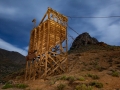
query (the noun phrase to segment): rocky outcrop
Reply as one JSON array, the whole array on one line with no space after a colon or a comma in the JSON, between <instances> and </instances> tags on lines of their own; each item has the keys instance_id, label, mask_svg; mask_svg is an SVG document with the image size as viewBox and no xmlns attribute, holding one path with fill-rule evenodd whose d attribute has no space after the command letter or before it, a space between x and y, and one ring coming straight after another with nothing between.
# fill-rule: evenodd
<instances>
[{"instance_id":1,"label":"rocky outcrop","mask_svg":"<svg viewBox=\"0 0 120 90\"><path fill-rule=\"evenodd\" d=\"M91 44L97 44L98 42L99 41L95 38L90 36L89 33L86 32L81 34L77 37L76 38L72 44L72 47L69 49L73 49L78 48L82 46L85 46Z\"/></svg>"},{"instance_id":2,"label":"rocky outcrop","mask_svg":"<svg viewBox=\"0 0 120 90\"><path fill-rule=\"evenodd\" d=\"M102 42L98 42L97 45L105 47L108 46L106 43Z\"/></svg>"}]
</instances>

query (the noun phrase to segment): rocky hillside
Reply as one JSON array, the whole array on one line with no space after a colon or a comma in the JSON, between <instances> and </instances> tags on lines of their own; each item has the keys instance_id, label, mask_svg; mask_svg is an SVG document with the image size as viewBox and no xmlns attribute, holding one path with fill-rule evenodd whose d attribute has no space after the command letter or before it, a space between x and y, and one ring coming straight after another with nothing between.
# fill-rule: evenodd
<instances>
[{"instance_id":1,"label":"rocky hillside","mask_svg":"<svg viewBox=\"0 0 120 90\"><path fill-rule=\"evenodd\" d=\"M25 67L25 56L24 56L17 52L4 50L5 49L0 49L0 82L2 82L2 79L8 75L19 70L24 67Z\"/></svg>"},{"instance_id":2,"label":"rocky hillside","mask_svg":"<svg viewBox=\"0 0 120 90\"><path fill-rule=\"evenodd\" d=\"M83 33L76 38L70 50L69 49L68 60L68 72L64 73L60 75L53 76L49 76L43 79L38 79L33 81L29 80L28 81L24 81L24 74L16 74L12 75L15 76L12 78L7 76L8 80L13 80L13 81L12 85L16 85L13 83L16 82L17 84L22 82L23 85L27 85L29 86L25 89L28 90L120 90L120 50L120 46L110 46L103 42L99 42L98 40L92 37L87 33ZM10 90L17 90L16 87L12 87L14 88L7 89ZM1 89L4 85L1 85ZM24 90L22 89L17 89L20 90Z\"/></svg>"},{"instance_id":3,"label":"rocky hillside","mask_svg":"<svg viewBox=\"0 0 120 90\"><path fill-rule=\"evenodd\" d=\"M4 50L5 49L0 49L0 61L6 61L7 59L8 62L12 62L18 64L25 64L25 56L24 56L17 52Z\"/></svg>"},{"instance_id":4,"label":"rocky hillside","mask_svg":"<svg viewBox=\"0 0 120 90\"><path fill-rule=\"evenodd\" d=\"M95 44L102 45L108 45L103 42L99 42L96 38L90 36L89 33L86 32L81 34L77 37L76 38L72 44L71 48L69 49L71 50L81 48L82 46L93 45L97 45Z\"/></svg>"},{"instance_id":5,"label":"rocky hillside","mask_svg":"<svg viewBox=\"0 0 120 90\"><path fill-rule=\"evenodd\" d=\"M96 45L88 45L78 50L76 48L74 52L74 50L69 54L68 55L68 64L69 68L68 72L64 73L60 75L52 76L50 76L44 79L38 79L33 81L29 80L24 82L21 81L24 80L24 77L22 76L21 75L19 79L15 78L19 76L16 75L14 78L15 82L17 80L19 81L17 83L21 82L28 85L29 86L25 89L28 90L120 90L120 51L120 46L105 46L107 47ZM13 89L12 90L16 90L16 88L11 88ZM85 51L81 52L79 52L83 50ZM11 90L11 89L7 89L10 90ZM22 90L21 88L20 90Z\"/></svg>"},{"instance_id":6,"label":"rocky hillside","mask_svg":"<svg viewBox=\"0 0 120 90\"><path fill-rule=\"evenodd\" d=\"M92 37L87 33L83 33L76 38L72 46L70 51L69 49L68 60L68 64L69 68L68 72L65 73L57 76L48 77L45 79L39 79L32 82L28 81L25 83L29 85L30 86L26 89L35 90L35 89L42 90L120 90L120 50L120 46L110 46L103 42L100 42L96 39Z\"/></svg>"}]
</instances>

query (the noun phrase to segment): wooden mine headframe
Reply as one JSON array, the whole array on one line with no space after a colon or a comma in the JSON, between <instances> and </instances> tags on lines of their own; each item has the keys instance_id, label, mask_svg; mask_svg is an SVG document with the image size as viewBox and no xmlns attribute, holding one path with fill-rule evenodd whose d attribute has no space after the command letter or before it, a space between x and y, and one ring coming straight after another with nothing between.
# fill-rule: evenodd
<instances>
[{"instance_id":1,"label":"wooden mine headframe","mask_svg":"<svg viewBox=\"0 0 120 90\"><path fill-rule=\"evenodd\" d=\"M53 75L60 74L67 71L67 50L67 21L68 21L67 17L50 8L49 7L46 13L38 26L34 28L31 32L31 34L29 46L28 55L26 57L26 67L25 80L32 79L41 78L45 78L47 76Z\"/></svg>"}]
</instances>

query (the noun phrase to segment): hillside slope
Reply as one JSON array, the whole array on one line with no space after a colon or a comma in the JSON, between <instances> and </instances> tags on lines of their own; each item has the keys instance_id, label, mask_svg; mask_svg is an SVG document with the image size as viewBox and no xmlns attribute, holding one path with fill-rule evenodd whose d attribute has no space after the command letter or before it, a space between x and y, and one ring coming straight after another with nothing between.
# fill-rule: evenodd
<instances>
[{"instance_id":1,"label":"hillside slope","mask_svg":"<svg viewBox=\"0 0 120 90\"><path fill-rule=\"evenodd\" d=\"M14 74L11 79L11 76L6 78L10 79L8 80L13 80L13 82L19 83L23 83L28 85L29 86L25 89L28 90L120 90L120 46L110 46L103 42L100 42L96 39L91 37L88 33L86 34L84 33L85 34L81 34L79 38L77 37L73 44L72 48L69 50L68 55L68 63L69 69L68 67L68 72L64 73L60 75L53 76L49 76L44 79L38 79L33 81L33 80L24 81L24 75L19 73L20 74ZM16 90L16 88L11 88L13 89L7 89L10 90ZM87 40L86 37L85 35L87 35ZM16 77L20 76L19 77L19 78ZM85 38L83 37L85 36Z\"/></svg>"},{"instance_id":2,"label":"hillside slope","mask_svg":"<svg viewBox=\"0 0 120 90\"><path fill-rule=\"evenodd\" d=\"M25 67L25 56L24 56L17 52L4 50L5 49L0 49L0 82L3 82L3 78L4 78L8 75L19 70L20 70L20 69Z\"/></svg>"},{"instance_id":3,"label":"hillside slope","mask_svg":"<svg viewBox=\"0 0 120 90\"><path fill-rule=\"evenodd\" d=\"M101 48L104 46L95 46L100 48L95 49L89 50L87 49L85 52L86 46L81 49L83 52L77 51L79 52L73 51L68 55L69 67L69 72L67 72L63 74L60 75L47 77L46 79L38 79L34 81L27 81L23 83L25 83L29 85L30 86L26 89L35 90L72 90L120 90L120 47L115 46L107 47L101 50L100 47ZM64 88L65 89L60 89L60 88Z\"/></svg>"}]
</instances>

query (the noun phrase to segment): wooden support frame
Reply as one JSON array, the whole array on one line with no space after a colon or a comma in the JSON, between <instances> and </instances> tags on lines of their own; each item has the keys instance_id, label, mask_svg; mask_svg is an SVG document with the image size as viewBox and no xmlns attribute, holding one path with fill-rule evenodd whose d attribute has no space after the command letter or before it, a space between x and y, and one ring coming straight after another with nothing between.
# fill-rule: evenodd
<instances>
[{"instance_id":1,"label":"wooden support frame","mask_svg":"<svg viewBox=\"0 0 120 90\"><path fill-rule=\"evenodd\" d=\"M68 49L67 44L67 21L68 21L67 17L50 8L49 7L43 18L37 28L36 26L31 32L31 35L30 40L28 54L26 57L26 67L25 80L33 79L34 81L37 78L45 78L47 76L60 74L66 72L68 67L67 64L67 53ZM48 19L45 19L46 18Z\"/></svg>"}]
</instances>

